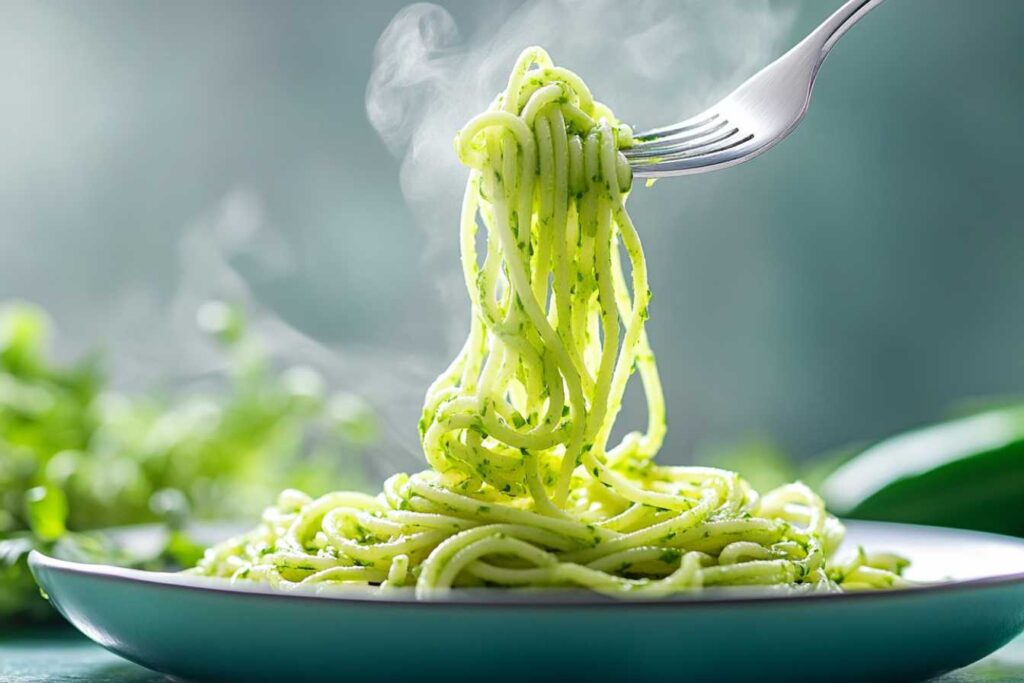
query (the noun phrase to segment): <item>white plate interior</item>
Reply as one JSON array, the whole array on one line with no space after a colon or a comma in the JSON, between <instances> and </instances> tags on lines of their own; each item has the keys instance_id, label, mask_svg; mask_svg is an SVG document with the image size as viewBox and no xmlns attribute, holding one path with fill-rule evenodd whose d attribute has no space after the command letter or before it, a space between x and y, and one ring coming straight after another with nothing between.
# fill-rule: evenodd
<instances>
[{"instance_id":1,"label":"white plate interior","mask_svg":"<svg viewBox=\"0 0 1024 683\"><path fill-rule=\"evenodd\" d=\"M912 563L904 574L911 580L925 582L976 580L998 576L1024 573L1024 540L985 533L920 526L849 521L847 537L840 551L840 557L856 550L858 544L869 551L893 552L908 558Z\"/></svg>"}]
</instances>

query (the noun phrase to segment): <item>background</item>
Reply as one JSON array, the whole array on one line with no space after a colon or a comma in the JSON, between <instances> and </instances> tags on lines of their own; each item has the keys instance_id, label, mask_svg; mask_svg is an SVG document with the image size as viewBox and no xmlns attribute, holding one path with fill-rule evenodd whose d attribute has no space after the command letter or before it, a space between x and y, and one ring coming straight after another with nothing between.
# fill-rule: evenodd
<instances>
[{"instance_id":1,"label":"background","mask_svg":"<svg viewBox=\"0 0 1024 683\"><path fill-rule=\"evenodd\" d=\"M607 3L582 12L564 4L443 2L448 13L422 5L400 14L375 65L375 44L404 3L21 2L5 0L0 17L0 298L34 301L50 312L61 359L104 347L117 384L146 388L202 376L216 363L194 328L194 310L208 296L244 304L279 356L314 364L335 384L363 393L381 413L386 435L378 469L420 468L415 425L423 390L454 353L467 326L466 300L457 288L456 215L463 176L450 150L451 134L498 91L516 53L531 42L545 45L557 62L578 71L621 118L642 127L677 120L712 102L797 41L839 2ZM878 8L840 43L824 67L808 117L791 138L762 158L727 171L635 189L629 204L647 250L655 299L649 328L667 390L670 435L662 458L682 463L719 444L766 436L799 459L934 420L967 396L1017 393L1024 385L1024 229L1024 135L1020 45L1024 43L1024 4L1014 0L898 0Z\"/></svg>"}]
</instances>

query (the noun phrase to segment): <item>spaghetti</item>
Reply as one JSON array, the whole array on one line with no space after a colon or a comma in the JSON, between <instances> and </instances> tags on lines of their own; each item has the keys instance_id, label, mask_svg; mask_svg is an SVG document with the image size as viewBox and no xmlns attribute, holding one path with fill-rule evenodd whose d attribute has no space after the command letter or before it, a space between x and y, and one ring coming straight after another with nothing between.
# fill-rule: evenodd
<instances>
[{"instance_id":1,"label":"spaghetti","mask_svg":"<svg viewBox=\"0 0 1024 683\"><path fill-rule=\"evenodd\" d=\"M903 585L901 558L861 553L842 565L832 561L844 529L809 487L795 482L759 496L737 473L713 468L659 466L653 460L665 436L665 413L658 373L644 327L651 298L641 243L624 205L632 181L629 166L619 150L632 144L631 134L573 72L554 66L542 48L529 48L520 56L505 88L488 110L470 121L456 137L456 152L470 170L461 217L462 264L472 309L469 337L453 362L428 389L419 428L429 471L390 477L379 496L339 491L314 499L292 489L283 493L255 530L209 549L193 573L266 582L278 587L333 586L414 587L417 597L441 596L454 587L582 587L611 595L662 596L714 586L756 585L825 590L881 588ZM628 379L638 373L649 409L646 429L609 444Z\"/></svg>"}]
</instances>

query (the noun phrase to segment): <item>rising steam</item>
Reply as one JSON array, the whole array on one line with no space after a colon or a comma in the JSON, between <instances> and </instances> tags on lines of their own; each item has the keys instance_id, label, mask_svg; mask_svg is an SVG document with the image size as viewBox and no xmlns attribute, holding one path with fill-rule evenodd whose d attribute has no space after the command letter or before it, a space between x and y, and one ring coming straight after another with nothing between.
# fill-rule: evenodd
<instances>
[{"instance_id":1,"label":"rising steam","mask_svg":"<svg viewBox=\"0 0 1024 683\"><path fill-rule=\"evenodd\" d=\"M728 90L780 52L793 12L773 10L766 0L719 0L712 2L654 0L622 4L613 0L565 2L529 2L511 11L502 3L488 3L489 17L459 29L453 16L436 4L413 4L398 13L379 39L365 101L368 117L389 149L402 159L400 187L430 239L432 274L452 312L451 344L464 337L467 316L465 295L455 260L458 209L466 172L457 162L452 146L453 134L472 116L485 108L504 84L510 66L523 47L536 43L548 49L556 61L579 72L621 118L643 127L686 117ZM239 186L192 222L179 245L176 293L167 301L148 289L129 289L102 317L104 336L125 350L111 364L122 386L149 386L168 377L194 378L216 373L223 359L196 326L196 312L206 300L221 299L243 306L254 330L266 342L268 355L284 363L313 366L324 375L327 385L363 394L380 413L387 437L374 455L374 467L384 473L423 466L414 431L425 388L445 360L401 355L393 348L329 347L300 331L258 296L295 272L296 259L286 233L274 225L258 193Z\"/></svg>"},{"instance_id":2,"label":"rising steam","mask_svg":"<svg viewBox=\"0 0 1024 683\"><path fill-rule=\"evenodd\" d=\"M352 392L365 399L373 407L383 432L381 442L371 447L367 460L371 470L380 476L421 467L422 457L415 440L415 426L422 404L423 391L433 376L423 359L388 347L328 346L289 323L281 313L261 300L259 290L271 288L295 272L295 253L285 233L272 222L259 194L243 185L228 192L215 205L191 222L178 246L178 283L173 297L165 302L146 289L127 289L104 321L106 336L117 341L118 354L111 365L119 386L129 388L151 387L172 378L191 387L222 376L227 361L196 320L212 301L223 301L239 307L266 356L279 366L294 368L331 391Z\"/></svg>"},{"instance_id":3,"label":"rising steam","mask_svg":"<svg viewBox=\"0 0 1024 683\"><path fill-rule=\"evenodd\" d=\"M620 0L533 0L508 13L497 3L488 4L491 16L460 32L452 15L440 6L419 2L400 11L381 35L375 51L375 64L367 89L366 109L370 121L391 150L402 159L401 184L404 195L428 229L434 251L452 249L460 195L466 172L459 166L451 145L455 133L469 118L485 108L503 86L514 59L525 46L536 44L548 50L555 62L577 71L622 120L645 128L690 116L727 92L778 54L795 12L772 7L768 0L641 0L633 3Z\"/></svg>"},{"instance_id":4,"label":"rising steam","mask_svg":"<svg viewBox=\"0 0 1024 683\"><path fill-rule=\"evenodd\" d=\"M403 194L427 235L431 276L449 310L448 341L453 350L465 336L468 320L466 295L457 264L458 214L467 171L459 165L453 147L453 136L466 121L485 108L502 88L519 51L532 44L546 48L556 63L578 72L599 99L609 105L619 118L640 128L670 123L699 112L781 53L795 11L774 7L766 0L587 0L533 0L511 10L501 3L480 4L486 17L460 29L450 12L431 3L417 3L400 10L382 34L375 49L375 63L366 91L366 114L388 148L402 160L400 179Z\"/></svg>"}]
</instances>

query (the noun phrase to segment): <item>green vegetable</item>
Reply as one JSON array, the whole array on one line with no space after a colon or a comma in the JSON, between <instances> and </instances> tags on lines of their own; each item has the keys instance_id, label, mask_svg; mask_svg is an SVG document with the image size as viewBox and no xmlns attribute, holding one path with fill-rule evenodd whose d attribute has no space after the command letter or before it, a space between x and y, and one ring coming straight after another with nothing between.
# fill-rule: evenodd
<instances>
[{"instance_id":1,"label":"green vegetable","mask_svg":"<svg viewBox=\"0 0 1024 683\"><path fill-rule=\"evenodd\" d=\"M126 395L110 387L97 355L69 365L54 362L48 352L51 325L44 311L23 303L0 308L0 617L50 615L27 569L24 558L33 547L69 557L134 563L193 565L201 553L180 530L188 519L242 516L261 508L283 484L321 491L338 485L363 486L360 450L377 437L375 414L361 398L348 393L329 395L322 377L312 368L298 366L277 372L258 340L248 330L241 310L219 301L201 307L197 321L226 356L226 371L219 387L162 394ZM163 521L173 531L158 558L125 558L86 531L102 527Z\"/></svg>"},{"instance_id":2,"label":"green vegetable","mask_svg":"<svg viewBox=\"0 0 1024 683\"><path fill-rule=\"evenodd\" d=\"M857 518L929 524L1020 535L1024 535L1024 405L989 410L894 437L869 448L842 465L826 479L821 489L829 505L841 514Z\"/></svg>"},{"instance_id":3,"label":"green vegetable","mask_svg":"<svg viewBox=\"0 0 1024 683\"><path fill-rule=\"evenodd\" d=\"M68 513L68 506L66 497L61 489L48 485L34 487L25 493L26 516L30 527L37 538L46 542L57 541L66 531L66 521Z\"/></svg>"}]
</instances>

